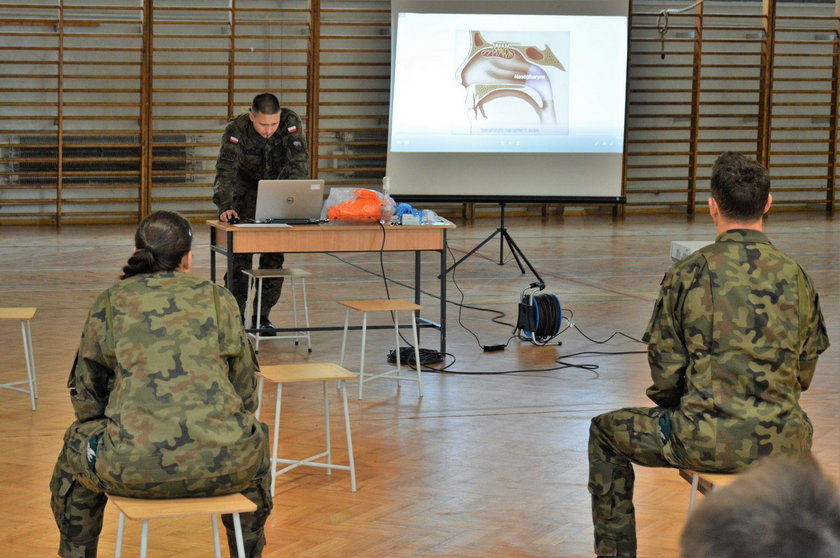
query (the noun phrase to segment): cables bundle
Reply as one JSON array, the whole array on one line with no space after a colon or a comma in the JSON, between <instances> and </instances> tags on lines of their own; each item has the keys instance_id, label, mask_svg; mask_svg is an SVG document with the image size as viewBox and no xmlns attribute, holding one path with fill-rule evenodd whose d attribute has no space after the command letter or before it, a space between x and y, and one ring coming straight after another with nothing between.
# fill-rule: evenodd
<instances>
[{"instance_id":1,"label":"cables bundle","mask_svg":"<svg viewBox=\"0 0 840 558\"><path fill-rule=\"evenodd\" d=\"M537 294L537 291L544 289L545 285L541 283L533 283L521 292L517 324L513 334L530 341L537 345L544 345L548 343L562 331L563 313L560 301L556 294ZM535 289L528 293L529 289Z\"/></svg>"},{"instance_id":2,"label":"cables bundle","mask_svg":"<svg viewBox=\"0 0 840 558\"><path fill-rule=\"evenodd\" d=\"M427 365L442 362L445 356L441 352L429 349L419 348L420 365ZM412 366L416 365L415 351L413 347L409 346L400 348L400 362ZM387 361L391 363L396 363L396 354L395 350L390 350L387 356Z\"/></svg>"}]
</instances>

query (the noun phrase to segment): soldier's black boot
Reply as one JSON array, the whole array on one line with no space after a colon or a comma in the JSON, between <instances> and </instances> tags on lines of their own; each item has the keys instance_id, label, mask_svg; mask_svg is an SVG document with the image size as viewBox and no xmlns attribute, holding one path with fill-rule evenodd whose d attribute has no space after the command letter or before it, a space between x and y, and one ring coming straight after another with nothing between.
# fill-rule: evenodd
<instances>
[{"instance_id":1,"label":"soldier's black boot","mask_svg":"<svg viewBox=\"0 0 840 558\"><path fill-rule=\"evenodd\" d=\"M276 326L271 322L267 316L261 316L259 322L259 334L261 337L276 336L277 334L275 330ZM256 329L257 327L255 318L251 325L252 329Z\"/></svg>"}]
</instances>

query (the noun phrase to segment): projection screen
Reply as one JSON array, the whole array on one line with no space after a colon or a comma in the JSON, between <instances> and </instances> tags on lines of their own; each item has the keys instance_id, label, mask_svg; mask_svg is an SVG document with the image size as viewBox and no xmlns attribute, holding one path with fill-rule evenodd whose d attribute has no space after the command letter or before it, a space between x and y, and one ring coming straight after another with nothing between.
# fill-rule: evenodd
<instances>
[{"instance_id":1,"label":"projection screen","mask_svg":"<svg viewBox=\"0 0 840 558\"><path fill-rule=\"evenodd\" d=\"M628 23L629 0L501 0L392 0L391 104L386 173L395 199L411 201L505 201L623 203L621 189L626 119Z\"/></svg>"}]
</instances>

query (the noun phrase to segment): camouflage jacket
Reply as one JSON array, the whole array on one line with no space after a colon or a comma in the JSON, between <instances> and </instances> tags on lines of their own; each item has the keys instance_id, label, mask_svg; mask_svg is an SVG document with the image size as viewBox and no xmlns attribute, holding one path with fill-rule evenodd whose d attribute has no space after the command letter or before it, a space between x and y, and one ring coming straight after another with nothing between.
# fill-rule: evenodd
<instances>
[{"instance_id":1,"label":"camouflage jacket","mask_svg":"<svg viewBox=\"0 0 840 558\"><path fill-rule=\"evenodd\" d=\"M671 410L672 438L665 450L683 454L690 443L689 460L721 470L742 468L760 457L775 453L798 453L810 450L812 426L799 404L800 393L809 387L818 356L829 344L817 294L811 279L795 261L774 247L761 232L741 229L724 232L716 241L673 266L664 277L658 299L644 338L648 344L648 358L654 384L646 392L657 405Z\"/></svg>"},{"instance_id":2,"label":"camouflage jacket","mask_svg":"<svg viewBox=\"0 0 840 558\"><path fill-rule=\"evenodd\" d=\"M247 112L229 121L222 136L221 145L216 165L217 174L214 185L213 200L220 214L228 209L235 209L241 217L253 217L257 185L261 179L309 178L307 147L301 120L295 112L282 107L280 115L280 124L276 132L268 139L262 137L254 128Z\"/></svg>"},{"instance_id":3,"label":"camouflage jacket","mask_svg":"<svg viewBox=\"0 0 840 558\"><path fill-rule=\"evenodd\" d=\"M96 473L108 485L216 478L223 475L248 477L257 469L266 442L264 432L252 414L257 405L256 384L257 362L242 325L235 299L221 287L181 272L161 272L131 277L118 283L99 295L90 309L68 385L78 422L101 422L104 430L97 450Z\"/></svg>"}]
</instances>

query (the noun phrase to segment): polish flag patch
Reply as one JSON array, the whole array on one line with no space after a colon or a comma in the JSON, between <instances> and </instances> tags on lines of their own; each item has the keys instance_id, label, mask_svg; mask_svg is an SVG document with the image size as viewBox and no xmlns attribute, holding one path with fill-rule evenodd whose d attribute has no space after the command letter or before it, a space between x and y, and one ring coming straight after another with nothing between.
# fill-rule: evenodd
<instances>
[{"instance_id":1,"label":"polish flag patch","mask_svg":"<svg viewBox=\"0 0 840 558\"><path fill-rule=\"evenodd\" d=\"M290 133L295 133L297 130L297 126L290 126L292 127L288 127L287 130Z\"/></svg>"},{"instance_id":2,"label":"polish flag patch","mask_svg":"<svg viewBox=\"0 0 840 558\"><path fill-rule=\"evenodd\" d=\"M237 144L239 143L239 139L233 136L230 136L229 141L230 143Z\"/></svg>"}]
</instances>

